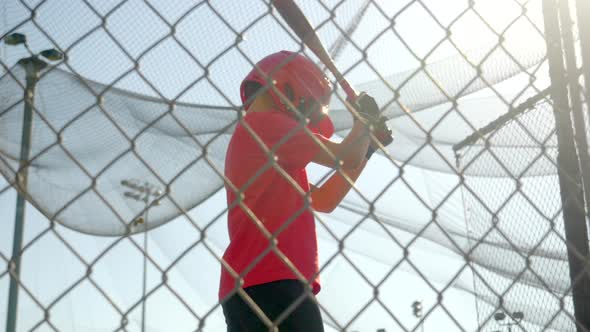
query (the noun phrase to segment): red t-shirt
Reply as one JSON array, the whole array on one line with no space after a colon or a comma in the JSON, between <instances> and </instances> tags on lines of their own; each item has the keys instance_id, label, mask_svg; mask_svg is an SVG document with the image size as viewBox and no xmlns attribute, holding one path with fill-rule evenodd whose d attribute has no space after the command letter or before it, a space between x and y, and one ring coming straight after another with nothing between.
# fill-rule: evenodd
<instances>
[{"instance_id":1,"label":"red t-shirt","mask_svg":"<svg viewBox=\"0 0 590 332\"><path fill-rule=\"evenodd\" d=\"M247 113L237 126L229 144L225 164L225 175L237 190L243 190L243 203L261 222L272 235L279 231L277 247L312 285L314 293L319 292L320 288L318 272L319 268L316 233L314 219L311 209L311 201L306 205L305 193L309 192L309 185L305 167L319 151L320 147L312 137L314 135L321 140L326 140L323 136L306 132L298 122L285 113L277 111ZM226 183L227 201L230 208L228 215L228 226L230 243L222 258L240 275L247 270L242 288L284 279L297 279L296 274L270 249L270 241L266 238L246 211L238 205L231 207L237 196L234 190ZM235 287L236 281L226 269L222 267L219 298L223 300ZM292 180L288 179L272 166L272 157L268 156L254 137L254 132L269 150L274 150L275 162ZM252 265L256 258L260 260Z\"/></svg>"}]
</instances>

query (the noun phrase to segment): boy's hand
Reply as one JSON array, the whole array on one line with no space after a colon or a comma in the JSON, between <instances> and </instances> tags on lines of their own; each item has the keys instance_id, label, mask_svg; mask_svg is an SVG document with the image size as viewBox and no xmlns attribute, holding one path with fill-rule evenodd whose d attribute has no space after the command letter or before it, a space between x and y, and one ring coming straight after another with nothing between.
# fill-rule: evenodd
<instances>
[{"instance_id":1,"label":"boy's hand","mask_svg":"<svg viewBox=\"0 0 590 332\"><path fill-rule=\"evenodd\" d=\"M348 100L353 107L357 113L357 115L353 115L354 121L358 121L359 117L371 124L375 124L378 120L380 116L380 111L379 107L374 98L369 95L365 92L362 92L356 100L352 101Z\"/></svg>"},{"instance_id":2,"label":"boy's hand","mask_svg":"<svg viewBox=\"0 0 590 332\"><path fill-rule=\"evenodd\" d=\"M377 139L383 146L387 146L392 143L394 139L392 131L386 124L387 118L381 115L378 120L373 126L373 134ZM372 143L371 145L376 146Z\"/></svg>"},{"instance_id":3,"label":"boy's hand","mask_svg":"<svg viewBox=\"0 0 590 332\"><path fill-rule=\"evenodd\" d=\"M389 145L393 140L392 132L388 127L386 123L387 119L382 115L378 105L373 97L372 97L365 92L361 92L361 93L356 101L350 103L356 110L358 117L353 115L355 121L361 118L369 125L373 125L373 134L383 146ZM375 144L373 144L376 148Z\"/></svg>"},{"instance_id":4,"label":"boy's hand","mask_svg":"<svg viewBox=\"0 0 590 332\"><path fill-rule=\"evenodd\" d=\"M356 112L357 113L352 115L355 122L362 118L366 125L372 127L372 132L378 142L372 141L366 154L366 158L369 159L374 152L379 148L379 143L384 146L387 146L392 143L394 138L391 129L386 125L387 118L381 115L380 109L374 98L369 95L365 92L362 92L357 99L358 100L352 101L348 100Z\"/></svg>"},{"instance_id":5,"label":"boy's hand","mask_svg":"<svg viewBox=\"0 0 590 332\"><path fill-rule=\"evenodd\" d=\"M394 139L392 131L386 124L387 118L381 116L377 122L378 123L373 124L373 134L379 143L384 146L387 146L392 143ZM374 141L372 141L368 148L367 152L365 156L368 161L375 151L379 149L379 145Z\"/></svg>"}]
</instances>

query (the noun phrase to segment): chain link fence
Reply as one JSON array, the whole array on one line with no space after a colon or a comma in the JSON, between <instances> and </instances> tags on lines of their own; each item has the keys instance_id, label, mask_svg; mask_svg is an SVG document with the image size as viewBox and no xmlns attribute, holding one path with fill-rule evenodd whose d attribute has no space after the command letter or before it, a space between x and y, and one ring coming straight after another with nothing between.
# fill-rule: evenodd
<instances>
[{"instance_id":1,"label":"chain link fence","mask_svg":"<svg viewBox=\"0 0 590 332\"><path fill-rule=\"evenodd\" d=\"M584 186L590 183L587 154L588 114L585 84L587 35L576 23L587 14L583 1L548 0L406 1L309 1L298 1L340 69L356 89L374 95L396 138L393 144L380 148L337 209L329 214L314 212L319 243L322 290L318 296L326 330L340 331L588 331L588 236ZM302 52L315 61L267 0L238 1L90 0L8 0L0 3L0 211L0 299L0 322L9 331L222 331L226 328L217 293L223 253L228 243L226 189L232 187L224 173L227 147L237 124L245 126L238 84L260 58L283 49ZM344 93L335 86L329 107L338 140L346 136L353 124ZM277 256L301 279L306 279L278 248L262 222L257 225L268 241L267 251ZM344 170L309 164L310 182L318 185ZM258 311L271 331L295 308L290 308L273 322ZM268 149L271 169L289 178ZM233 290L257 311L259 307L238 286ZM282 227L290 228L294 215Z\"/></svg>"},{"instance_id":2,"label":"chain link fence","mask_svg":"<svg viewBox=\"0 0 590 332\"><path fill-rule=\"evenodd\" d=\"M555 146L557 141L552 106L546 90L517 109L519 115L513 114L496 125L491 133L476 140L488 140L490 145L486 147L485 143L473 146L462 151L457 161L463 171L470 168L484 170L499 166L511 177L493 178L465 178L466 227L471 236L482 241L472 243L472 256L489 255L495 258L491 266L482 266L474 269L476 275L474 286L480 301L493 303L497 306L506 306L510 312L523 312L518 306L527 308L527 316L533 316L545 327L557 330L570 330L573 304L568 289L570 284L565 253L567 253L558 177L554 175L525 176L539 167L557 167L556 150L543 151L543 146ZM499 161L494 153L496 148L516 139L529 140L531 144L521 147L517 155L508 162ZM484 326L490 324L495 312L491 307L482 306L483 310L479 314ZM498 274L488 272L494 268L503 270ZM519 275L518 282L510 280L511 275ZM520 222L530 220L526 227L521 227ZM494 244L489 246L480 242Z\"/></svg>"}]
</instances>

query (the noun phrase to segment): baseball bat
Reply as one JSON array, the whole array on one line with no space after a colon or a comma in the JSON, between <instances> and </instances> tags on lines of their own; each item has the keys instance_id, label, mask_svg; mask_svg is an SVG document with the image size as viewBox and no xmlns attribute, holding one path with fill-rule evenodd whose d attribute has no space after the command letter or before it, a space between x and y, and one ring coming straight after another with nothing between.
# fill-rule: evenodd
<instances>
[{"instance_id":1,"label":"baseball bat","mask_svg":"<svg viewBox=\"0 0 590 332\"><path fill-rule=\"evenodd\" d=\"M318 58L328 69L335 76L336 80L344 90L349 100L356 101L359 96L335 65L316 32L301 10L293 0L271 0L277 10L281 16L289 26L302 41ZM387 145L393 140L390 129L385 125L384 130L378 134L378 139L382 144Z\"/></svg>"},{"instance_id":2,"label":"baseball bat","mask_svg":"<svg viewBox=\"0 0 590 332\"><path fill-rule=\"evenodd\" d=\"M293 0L271 0L273 4L281 16L293 31L301 40L318 58L328 69L334 75L336 80L343 89L350 100L355 101L358 97L356 92L335 65L316 32L302 11Z\"/></svg>"}]
</instances>

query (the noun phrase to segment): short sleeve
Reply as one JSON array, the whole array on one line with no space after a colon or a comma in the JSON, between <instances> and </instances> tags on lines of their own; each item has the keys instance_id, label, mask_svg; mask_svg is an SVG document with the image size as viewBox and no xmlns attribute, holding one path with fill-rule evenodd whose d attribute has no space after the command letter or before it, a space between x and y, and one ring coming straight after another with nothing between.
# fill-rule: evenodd
<instances>
[{"instance_id":1,"label":"short sleeve","mask_svg":"<svg viewBox=\"0 0 590 332\"><path fill-rule=\"evenodd\" d=\"M247 122L269 149L273 150L280 166L287 168L303 168L312 161L315 156L320 152L322 142L328 139L323 136L305 129L300 123L286 114L279 112L271 111L273 112L263 112L255 114Z\"/></svg>"}]
</instances>

